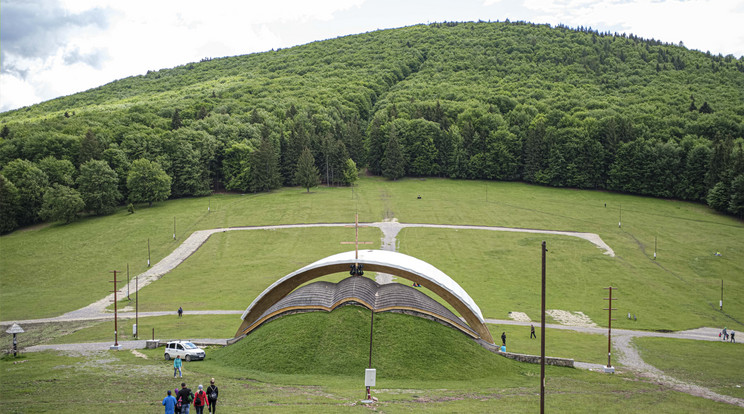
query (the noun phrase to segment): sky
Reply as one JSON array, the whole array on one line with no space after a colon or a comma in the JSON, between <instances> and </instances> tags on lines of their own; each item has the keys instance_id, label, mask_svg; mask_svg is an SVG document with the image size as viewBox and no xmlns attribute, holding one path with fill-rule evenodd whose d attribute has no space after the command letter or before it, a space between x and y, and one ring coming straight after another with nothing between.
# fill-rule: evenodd
<instances>
[{"instance_id":1,"label":"sky","mask_svg":"<svg viewBox=\"0 0 744 414\"><path fill-rule=\"evenodd\" d=\"M148 71L174 67L209 57L233 56L289 47L321 40L382 29L446 21L524 21L573 27L584 26L604 32L631 33L647 39L655 39L714 54L744 56L744 0L311 0L201 0L0 0L0 113L93 88L122 78L144 74Z\"/></svg>"}]
</instances>

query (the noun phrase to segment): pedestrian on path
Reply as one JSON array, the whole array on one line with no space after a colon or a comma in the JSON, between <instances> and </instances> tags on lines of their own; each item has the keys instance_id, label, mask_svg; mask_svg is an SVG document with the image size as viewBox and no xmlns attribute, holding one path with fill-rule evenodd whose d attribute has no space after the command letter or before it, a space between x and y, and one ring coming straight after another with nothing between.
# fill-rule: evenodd
<instances>
[{"instance_id":1,"label":"pedestrian on path","mask_svg":"<svg viewBox=\"0 0 744 414\"><path fill-rule=\"evenodd\" d=\"M535 338L536 340L536 337L534 325L531 325L531 330L530 339Z\"/></svg>"},{"instance_id":2,"label":"pedestrian on path","mask_svg":"<svg viewBox=\"0 0 744 414\"><path fill-rule=\"evenodd\" d=\"M728 334L727 329L725 326L722 332L722 340L724 341L728 340Z\"/></svg>"},{"instance_id":3,"label":"pedestrian on path","mask_svg":"<svg viewBox=\"0 0 744 414\"><path fill-rule=\"evenodd\" d=\"M189 414L191 401L193 401L194 395L190 389L186 387L186 383L181 383L182 388L178 393L178 400L181 404L181 414Z\"/></svg>"},{"instance_id":4,"label":"pedestrian on path","mask_svg":"<svg viewBox=\"0 0 744 414\"><path fill-rule=\"evenodd\" d=\"M730 334L731 342L734 343L735 343L735 331L733 330L731 330Z\"/></svg>"},{"instance_id":5,"label":"pedestrian on path","mask_svg":"<svg viewBox=\"0 0 744 414\"><path fill-rule=\"evenodd\" d=\"M207 389L208 403L209 409L209 413L216 414L216 404L218 397L218 388L215 384L215 379L211 377L210 385Z\"/></svg>"},{"instance_id":6,"label":"pedestrian on path","mask_svg":"<svg viewBox=\"0 0 744 414\"><path fill-rule=\"evenodd\" d=\"M177 354L174 360L174 379L176 376L177 372L182 379L182 361L180 357Z\"/></svg>"},{"instance_id":7,"label":"pedestrian on path","mask_svg":"<svg viewBox=\"0 0 744 414\"><path fill-rule=\"evenodd\" d=\"M181 318L183 314L183 310L182 307L179 306L178 313L178 317Z\"/></svg>"},{"instance_id":8,"label":"pedestrian on path","mask_svg":"<svg viewBox=\"0 0 744 414\"><path fill-rule=\"evenodd\" d=\"M178 390L177 386L174 390L173 395L174 395L174 399L176 399L176 403L174 411L174 414L180 414L181 412L181 408L177 400L179 388Z\"/></svg>"},{"instance_id":9,"label":"pedestrian on path","mask_svg":"<svg viewBox=\"0 0 744 414\"><path fill-rule=\"evenodd\" d=\"M204 406L209 404L208 400L207 395L203 389L202 384L198 385L198 390L195 394L194 401L194 406L196 410L196 414L203 414Z\"/></svg>"},{"instance_id":10,"label":"pedestrian on path","mask_svg":"<svg viewBox=\"0 0 744 414\"><path fill-rule=\"evenodd\" d=\"M502 340L502 345L505 346L506 344L506 336L505 332L502 332L501 338Z\"/></svg>"},{"instance_id":11,"label":"pedestrian on path","mask_svg":"<svg viewBox=\"0 0 744 414\"><path fill-rule=\"evenodd\" d=\"M167 390L167 396L163 399L162 404L165 408L165 414L175 414L176 399L171 394L171 390Z\"/></svg>"}]
</instances>

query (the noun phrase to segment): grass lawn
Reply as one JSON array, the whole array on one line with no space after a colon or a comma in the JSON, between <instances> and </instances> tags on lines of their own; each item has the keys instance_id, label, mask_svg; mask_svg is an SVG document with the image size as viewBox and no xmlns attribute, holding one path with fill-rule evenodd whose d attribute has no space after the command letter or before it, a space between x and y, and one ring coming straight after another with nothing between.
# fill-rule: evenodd
<instances>
[{"instance_id":1,"label":"grass lawn","mask_svg":"<svg viewBox=\"0 0 744 414\"><path fill-rule=\"evenodd\" d=\"M214 234L204 245L181 265L154 283L142 289L139 296L139 311L153 311L176 310L180 305L185 310L245 310L255 297L280 278L306 265L326 256L349 250L349 245L341 245L340 241L353 241L355 230L342 227L236 231ZM379 249L381 234L377 228L360 228L360 240L375 242L370 247ZM331 277L338 279L349 274Z\"/></svg>"},{"instance_id":2,"label":"grass lawn","mask_svg":"<svg viewBox=\"0 0 744 414\"><path fill-rule=\"evenodd\" d=\"M252 412L333 413L370 412L358 402L364 398L363 372L340 375L294 375L267 373L222 364L210 358L204 361L184 363L184 379L172 377L172 362L163 361L160 349L141 351L149 359L143 359L125 351L106 351L86 356L48 352L27 354L18 359L0 358L0 386L4 391L0 404L0 410L9 413L33 412L94 413L160 412L165 390L179 387L182 381L194 390L198 384L207 384L213 376L220 389L219 407L230 412ZM474 380L444 380L386 379L382 372L378 372L377 386L373 388L373 395L380 399L375 411L392 413L407 412L463 412L486 413L496 412L517 413L537 411L539 406L539 365L530 365L521 373L518 381L511 375L494 372L490 376ZM657 385L635 380L622 375L613 376L566 368L546 367L546 409L552 412L600 412L610 408L615 412L741 412L739 408L664 389Z\"/></svg>"},{"instance_id":3,"label":"grass lawn","mask_svg":"<svg viewBox=\"0 0 744 414\"><path fill-rule=\"evenodd\" d=\"M744 353L744 346L740 343L697 341L645 337L632 340L637 347L644 361L654 366L673 378L705 387L722 394L744 399L744 376L742 372L742 357Z\"/></svg>"},{"instance_id":4,"label":"grass lawn","mask_svg":"<svg viewBox=\"0 0 744 414\"><path fill-rule=\"evenodd\" d=\"M179 319L174 312L173 316L139 317L139 339L151 339L153 328L155 332L155 338L163 341L181 339L212 338L232 338L240 325L240 315L185 315ZM113 341L114 321L106 321L104 322L97 322L93 325L70 334L54 338L48 343L60 344L90 342L98 342ZM119 320L118 324L119 332L118 339L122 341L136 339L132 336L133 332L134 317L131 319Z\"/></svg>"},{"instance_id":5,"label":"grass lawn","mask_svg":"<svg viewBox=\"0 0 744 414\"><path fill-rule=\"evenodd\" d=\"M329 314L317 313L298 314L272 321L235 345L224 348L209 348L205 361L184 362L184 377L172 378L172 362L162 359L163 348L140 351L147 359L136 356L133 352L104 350L84 356L68 353L47 352L23 354L18 358L7 357L0 359L0 386L4 391L0 406L2 412L63 412L118 413L159 411L166 390L176 388L183 381L193 389L214 377L220 389L219 405L230 412L368 412L370 408L358 404L364 395L363 371L367 366L369 332L368 311L347 305ZM434 322L406 315L386 313L375 319L373 365L378 370L373 395L380 400L373 409L382 412L535 412L539 406L539 365L519 363L488 352L459 333ZM610 409L617 412L738 412L740 408L675 392L624 374L608 375L574 369L547 366L546 371L546 408L551 412L592 412Z\"/></svg>"},{"instance_id":6,"label":"grass lawn","mask_svg":"<svg viewBox=\"0 0 744 414\"><path fill-rule=\"evenodd\" d=\"M148 238L152 263L164 257L194 230L232 226L326 222L351 222L357 210L361 221L376 221L392 216L403 222L474 224L597 232L618 254L610 259L585 240L556 236L499 234L492 232L461 232L419 229L404 230L399 237L401 251L427 260L463 284L489 317L500 317L517 309L534 315L533 282L519 286L519 280L539 280L539 242L545 238L549 244L550 292L554 292L549 308L583 312L602 325L602 286L616 285L627 309L641 317L635 327L649 329L678 329L701 326L735 325L744 312L744 282L737 275L744 274L744 225L740 221L717 214L697 204L599 192L547 188L522 184L434 179L408 179L392 182L376 178L362 178L352 197L350 188L320 188L309 194L298 188L287 188L268 194L246 195L229 194L174 200L137 210L133 216L121 210L111 216L87 218L72 224L25 229L0 237L0 320L11 320L58 315L98 300L108 292L109 270L124 270L129 263L131 277L146 269ZM173 309L173 305L194 309L230 307L243 308L268 284L296 268L347 248L336 243L353 238L351 229L300 230L288 230L277 235L245 235L252 232L232 232L213 236L196 256L152 286L142 292L145 309ZM375 229L362 229L361 239L378 242L380 233ZM723 278L726 292L724 313L716 311ZM653 261L654 237L658 240L658 259ZM622 229L616 227L622 205ZM201 287L210 282L215 293ZM172 238L175 216L177 241ZM718 250L723 256L712 256Z\"/></svg>"},{"instance_id":7,"label":"grass lawn","mask_svg":"<svg viewBox=\"0 0 744 414\"><path fill-rule=\"evenodd\" d=\"M603 335L589 334L560 329L552 329L546 328L546 356L575 359L573 361L600 364L607 364L607 337ZM540 328L539 322L535 324L537 339L530 339L530 326L522 326L506 325L498 326L489 324L488 326L497 344L501 345L500 333L505 332L507 336L507 351L517 353L532 355L540 355ZM611 351L615 354L614 346Z\"/></svg>"}]
</instances>

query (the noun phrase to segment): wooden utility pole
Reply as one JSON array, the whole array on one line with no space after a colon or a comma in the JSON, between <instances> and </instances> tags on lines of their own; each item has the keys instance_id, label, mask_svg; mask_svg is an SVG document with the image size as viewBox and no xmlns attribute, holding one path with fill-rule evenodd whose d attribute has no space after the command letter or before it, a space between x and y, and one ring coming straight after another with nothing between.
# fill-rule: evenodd
<instances>
[{"instance_id":1,"label":"wooden utility pole","mask_svg":"<svg viewBox=\"0 0 744 414\"><path fill-rule=\"evenodd\" d=\"M614 373L614 369L611 364L611 322L616 319L612 319L611 314L612 310L618 310L612 307L613 305L612 301L618 298L612 298L612 291L618 289L611 286L603 289L609 290L609 298L603 298L608 301L608 308L602 309L608 311L608 361L606 369L605 367L605 372Z\"/></svg>"},{"instance_id":2,"label":"wooden utility pole","mask_svg":"<svg viewBox=\"0 0 744 414\"><path fill-rule=\"evenodd\" d=\"M135 323L136 327L135 334L135 338L138 339L139 326L138 321L138 276L136 276L135 279L136 286L135 287Z\"/></svg>"},{"instance_id":3,"label":"wooden utility pole","mask_svg":"<svg viewBox=\"0 0 744 414\"><path fill-rule=\"evenodd\" d=\"M546 302L546 242L543 240L541 249L542 251L542 272L541 295L541 359L540 366L541 364L540 375L540 413L544 414L545 384L545 324Z\"/></svg>"},{"instance_id":4,"label":"wooden utility pole","mask_svg":"<svg viewBox=\"0 0 744 414\"><path fill-rule=\"evenodd\" d=\"M127 299L131 301L130 294L130 288L129 286L130 282L129 267L128 262L127 265Z\"/></svg>"},{"instance_id":5,"label":"wooden utility pole","mask_svg":"<svg viewBox=\"0 0 744 414\"><path fill-rule=\"evenodd\" d=\"M114 281L108 281L114 283L114 290L110 292L114 293L114 299L113 299L115 310L114 326L115 328L114 332L115 338L115 344L109 348L111 349L120 350L121 348L118 343L118 318L117 295L118 290L117 283L117 272L121 272L116 270L108 272L114 274Z\"/></svg>"}]
</instances>

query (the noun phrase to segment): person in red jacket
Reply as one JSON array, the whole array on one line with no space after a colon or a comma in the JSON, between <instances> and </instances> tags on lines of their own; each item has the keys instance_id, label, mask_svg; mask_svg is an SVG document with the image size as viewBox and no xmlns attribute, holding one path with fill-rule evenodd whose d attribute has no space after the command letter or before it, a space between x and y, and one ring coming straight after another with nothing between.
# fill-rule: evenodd
<instances>
[{"instance_id":1,"label":"person in red jacket","mask_svg":"<svg viewBox=\"0 0 744 414\"><path fill-rule=\"evenodd\" d=\"M198 386L198 390L195 394L194 399L194 405L197 414L203 414L204 407L209 405L209 403L207 395L203 389L203 387L201 384Z\"/></svg>"}]
</instances>

